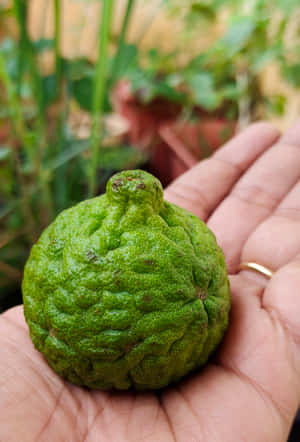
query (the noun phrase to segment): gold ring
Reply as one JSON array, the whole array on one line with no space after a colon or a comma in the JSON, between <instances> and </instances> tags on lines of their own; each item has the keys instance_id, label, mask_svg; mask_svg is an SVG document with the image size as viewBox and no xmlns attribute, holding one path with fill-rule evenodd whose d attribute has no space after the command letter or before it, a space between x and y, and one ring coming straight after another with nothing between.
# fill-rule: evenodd
<instances>
[{"instance_id":1,"label":"gold ring","mask_svg":"<svg viewBox=\"0 0 300 442\"><path fill-rule=\"evenodd\" d=\"M240 270L249 270L254 271L260 274L261 274L269 279L271 279L273 275L273 272L269 269L261 265L254 262L244 262L240 264L239 269Z\"/></svg>"}]
</instances>

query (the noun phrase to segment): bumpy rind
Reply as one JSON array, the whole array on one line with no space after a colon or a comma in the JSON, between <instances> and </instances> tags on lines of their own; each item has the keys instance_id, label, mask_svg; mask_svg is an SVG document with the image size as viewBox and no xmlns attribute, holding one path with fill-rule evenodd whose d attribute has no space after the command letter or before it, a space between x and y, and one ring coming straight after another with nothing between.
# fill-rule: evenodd
<instances>
[{"instance_id":1,"label":"bumpy rind","mask_svg":"<svg viewBox=\"0 0 300 442\"><path fill-rule=\"evenodd\" d=\"M53 223L45 230L32 250L25 268L23 287L24 310L33 343L57 373L75 384L102 389L127 389L131 387L141 390L161 388L181 378L189 372L203 365L221 340L227 327L230 304L229 284L223 254L211 232L202 221L183 209L164 201L160 181L143 171L128 171L116 175L107 183L107 194L84 202L61 213Z\"/></svg>"}]
</instances>

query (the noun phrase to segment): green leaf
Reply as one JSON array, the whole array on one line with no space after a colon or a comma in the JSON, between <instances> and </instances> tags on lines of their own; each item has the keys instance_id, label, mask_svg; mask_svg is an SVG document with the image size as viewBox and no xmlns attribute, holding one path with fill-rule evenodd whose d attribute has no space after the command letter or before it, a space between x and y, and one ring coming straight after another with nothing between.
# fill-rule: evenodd
<instances>
[{"instance_id":1,"label":"green leaf","mask_svg":"<svg viewBox=\"0 0 300 442\"><path fill-rule=\"evenodd\" d=\"M77 101L81 108L90 112L92 109L92 105L93 83L93 79L90 77L85 77L75 81L72 84L72 88L74 97L76 101Z\"/></svg>"},{"instance_id":2,"label":"green leaf","mask_svg":"<svg viewBox=\"0 0 300 442\"><path fill-rule=\"evenodd\" d=\"M236 83L232 83L234 84L229 84L225 85L222 91L222 95L224 99L226 99L236 101L239 97L240 93Z\"/></svg>"},{"instance_id":3,"label":"green leaf","mask_svg":"<svg viewBox=\"0 0 300 442\"><path fill-rule=\"evenodd\" d=\"M281 116L284 115L287 101L286 97L282 95L274 95L276 96L268 97L265 99L267 108L268 108L271 113Z\"/></svg>"},{"instance_id":4,"label":"green leaf","mask_svg":"<svg viewBox=\"0 0 300 442\"><path fill-rule=\"evenodd\" d=\"M159 97L163 97L175 103L178 102L184 102L187 95L183 93L178 91L173 87L166 82L158 82L156 85L156 95Z\"/></svg>"},{"instance_id":5,"label":"green leaf","mask_svg":"<svg viewBox=\"0 0 300 442\"><path fill-rule=\"evenodd\" d=\"M93 103L93 89L94 83L95 67L87 59L83 58L69 61L65 60L64 63L66 72L70 81L71 90L74 98L83 110L90 112L92 111ZM104 111L107 112L111 109L109 98L109 88L107 88L104 98Z\"/></svg>"},{"instance_id":6,"label":"green leaf","mask_svg":"<svg viewBox=\"0 0 300 442\"><path fill-rule=\"evenodd\" d=\"M88 140L80 140L82 141L77 140L72 143L69 147L60 153L54 158L44 165L44 169L45 173L51 172L67 163L74 158L79 155L90 147L90 144Z\"/></svg>"},{"instance_id":7,"label":"green leaf","mask_svg":"<svg viewBox=\"0 0 300 442\"><path fill-rule=\"evenodd\" d=\"M276 7L278 7L284 11L285 13L290 14L295 8L299 7L299 0L276 0L275 4L273 5Z\"/></svg>"},{"instance_id":8,"label":"green leaf","mask_svg":"<svg viewBox=\"0 0 300 442\"><path fill-rule=\"evenodd\" d=\"M18 68L18 59L16 43L10 38L5 38L0 44L0 53L4 55L3 56L6 62L6 67L7 71L12 78L15 79L17 78Z\"/></svg>"},{"instance_id":9,"label":"green leaf","mask_svg":"<svg viewBox=\"0 0 300 442\"><path fill-rule=\"evenodd\" d=\"M4 160L8 159L11 153L11 148L9 146L1 145L0 146L0 162Z\"/></svg>"},{"instance_id":10,"label":"green leaf","mask_svg":"<svg viewBox=\"0 0 300 442\"><path fill-rule=\"evenodd\" d=\"M291 65L283 64L282 71L284 77L292 86L296 88L300 87L300 63L298 63Z\"/></svg>"},{"instance_id":11,"label":"green leaf","mask_svg":"<svg viewBox=\"0 0 300 442\"><path fill-rule=\"evenodd\" d=\"M197 56L190 61L186 68L187 72L189 70L203 70L204 66L207 64L209 56L209 49L207 52L203 52L203 53Z\"/></svg>"},{"instance_id":12,"label":"green leaf","mask_svg":"<svg viewBox=\"0 0 300 442\"><path fill-rule=\"evenodd\" d=\"M16 207L16 208L9 216L7 220L7 226L11 229L15 231L23 228L24 226L24 218L22 214L22 211ZM14 245L15 246L16 242Z\"/></svg>"},{"instance_id":13,"label":"green leaf","mask_svg":"<svg viewBox=\"0 0 300 442\"><path fill-rule=\"evenodd\" d=\"M191 13L199 15L209 20L213 20L216 16L216 12L211 4L204 3L203 1L195 1L191 6Z\"/></svg>"},{"instance_id":14,"label":"green leaf","mask_svg":"<svg viewBox=\"0 0 300 442\"><path fill-rule=\"evenodd\" d=\"M141 152L128 146L114 146L116 147L102 148L100 150L98 167L105 169L116 171L121 170L128 168L134 168L144 163L146 159L144 154Z\"/></svg>"},{"instance_id":15,"label":"green leaf","mask_svg":"<svg viewBox=\"0 0 300 442\"><path fill-rule=\"evenodd\" d=\"M220 102L220 96L217 92L214 87L213 78L210 73L202 72L197 73L193 73L188 75L186 79L187 80L187 84L192 94L195 103L201 106L205 109L210 110L214 110L219 106Z\"/></svg>"},{"instance_id":16,"label":"green leaf","mask_svg":"<svg viewBox=\"0 0 300 442\"><path fill-rule=\"evenodd\" d=\"M11 201L10 203L4 206L1 205L1 201L0 204L0 220L4 218L12 212L19 203L19 201L15 201L13 202Z\"/></svg>"},{"instance_id":17,"label":"green leaf","mask_svg":"<svg viewBox=\"0 0 300 442\"><path fill-rule=\"evenodd\" d=\"M42 38L33 42L33 45L35 49L38 53L43 51L46 50L51 50L54 48L55 44L55 40L54 39L50 39Z\"/></svg>"},{"instance_id":18,"label":"green leaf","mask_svg":"<svg viewBox=\"0 0 300 442\"><path fill-rule=\"evenodd\" d=\"M253 72L258 73L267 65L270 63L280 55L281 51L281 44L280 46L276 46L272 48L268 48L267 50L260 53L256 54L253 61L252 68Z\"/></svg>"},{"instance_id":19,"label":"green leaf","mask_svg":"<svg viewBox=\"0 0 300 442\"><path fill-rule=\"evenodd\" d=\"M139 97L144 103L148 103L159 97L163 97L173 102L181 102L185 100L185 94L176 90L172 85L168 83L168 77L159 78L150 72L147 72L140 69L133 69L128 73L127 77L131 83L131 88L133 92L137 93Z\"/></svg>"},{"instance_id":20,"label":"green leaf","mask_svg":"<svg viewBox=\"0 0 300 442\"><path fill-rule=\"evenodd\" d=\"M87 110L85 111L91 112L93 107L92 103L93 93L93 82L92 78L87 77L73 82L72 85L73 96L82 109ZM111 108L109 97L110 92L108 87L106 91L105 91L103 108L105 112L110 112Z\"/></svg>"},{"instance_id":21,"label":"green leaf","mask_svg":"<svg viewBox=\"0 0 300 442\"><path fill-rule=\"evenodd\" d=\"M153 48L148 51L146 61L147 66L146 71L152 73L152 75L161 74L166 74L170 72L174 72L175 67L174 60L177 54L174 51L170 53L162 53L157 48Z\"/></svg>"},{"instance_id":22,"label":"green leaf","mask_svg":"<svg viewBox=\"0 0 300 442\"><path fill-rule=\"evenodd\" d=\"M252 16L237 16L233 18L231 26L225 36L221 39L220 43L222 47L230 56L234 55L246 46L253 34L256 28L256 22Z\"/></svg>"},{"instance_id":23,"label":"green leaf","mask_svg":"<svg viewBox=\"0 0 300 442\"><path fill-rule=\"evenodd\" d=\"M117 67L117 72L112 72L111 75L113 76L114 80L115 81L119 79L121 77L126 75L128 71L129 70L137 66L138 64L138 50L136 45L132 44L124 44L122 48L122 51L120 56L119 57ZM112 59L111 62L111 68L115 67L114 59Z\"/></svg>"},{"instance_id":24,"label":"green leaf","mask_svg":"<svg viewBox=\"0 0 300 442\"><path fill-rule=\"evenodd\" d=\"M56 78L56 74L52 75L46 76L42 78L42 82L44 93L44 97L46 107L47 106L55 101L56 97L56 89L57 85Z\"/></svg>"},{"instance_id":25,"label":"green leaf","mask_svg":"<svg viewBox=\"0 0 300 442\"><path fill-rule=\"evenodd\" d=\"M8 37L2 40L0 44L0 51L5 54L10 54L14 51L16 50L16 45L13 39Z\"/></svg>"},{"instance_id":26,"label":"green leaf","mask_svg":"<svg viewBox=\"0 0 300 442\"><path fill-rule=\"evenodd\" d=\"M80 59L64 60L65 70L69 71L68 72L68 77L72 80L78 80L86 77L91 78L93 77L94 69L94 67L88 59L84 58L78 58Z\"/></svg>"}]
</instances>

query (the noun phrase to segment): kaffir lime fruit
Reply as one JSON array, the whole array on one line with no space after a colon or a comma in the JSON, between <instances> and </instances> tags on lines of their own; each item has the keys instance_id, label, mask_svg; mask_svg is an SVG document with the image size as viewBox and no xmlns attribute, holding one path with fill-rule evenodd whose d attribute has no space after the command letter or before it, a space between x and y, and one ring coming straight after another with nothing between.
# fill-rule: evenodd
<instances>
[{"instance_id":1,"label":"kaffir lime fruit","mask_svg":"<svg viewBox=\"0 0 300 442\"><path fill-rule=\"evenodd\" d=\"M212 233L203 222L185 210L165 201L161 184L157 179L144 171L135 170L118 173L108 181L106 194L83 202L61 213L43 233L31 253L25 268L23 284L24 311L34 345L45 357L52 368L64 378L76 384L101 389L158 389L178 380L191 371L203 365L220 342L228 325L230 302L230 292L224 257Z\"/></svg>"}]
</instances>

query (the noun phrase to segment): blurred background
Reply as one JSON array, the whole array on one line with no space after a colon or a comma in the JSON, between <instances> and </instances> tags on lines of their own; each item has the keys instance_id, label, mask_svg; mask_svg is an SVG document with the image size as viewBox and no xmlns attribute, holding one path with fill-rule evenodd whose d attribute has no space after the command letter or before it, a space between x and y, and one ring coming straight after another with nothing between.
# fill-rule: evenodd
<instances>
[{"instance_id":1,"label":"blurred background","mask_svg":"<svg viewBox=\"0 0 300 442\"><path fill-rule=\"evenodd\" d=\"M156 175L164 186L202 159L210 155L232 136L253 121L260 119L270 120L283 131L290 126L300 113L300 5L298 0L123 0L0 0L0 312L22 301L20 290L23 266L31 247L42 231L60 211L84 199L104 193L106 181L114 172L130 168L142 168ZM295 428L290 440L300 440Z\"/></svg>"}]
</instances>

